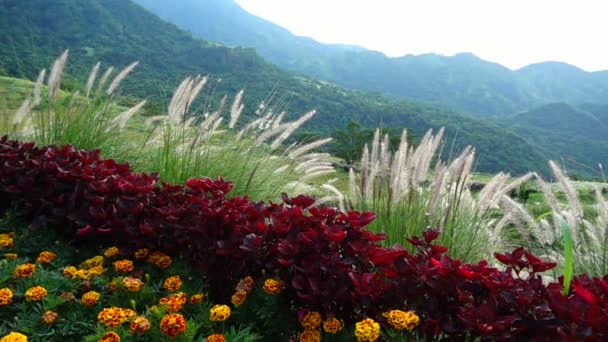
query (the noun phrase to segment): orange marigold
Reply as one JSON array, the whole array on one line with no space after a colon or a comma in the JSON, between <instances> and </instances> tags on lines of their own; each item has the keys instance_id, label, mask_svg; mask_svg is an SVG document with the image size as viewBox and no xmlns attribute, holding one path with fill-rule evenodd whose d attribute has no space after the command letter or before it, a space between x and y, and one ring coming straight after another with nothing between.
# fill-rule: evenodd
<instances>
[{"instance_id":1,"label":"orange marigold","mask_svg":"<svg viewBox=\"0 0 608 342\"><path fill-rule=\"evenodd\" d=\"M165 269L170 266L172 262L171 258L167 255L163 253L156 251L151 254L150 255L147 260L151 263L158 267L158 268Z\"/></svg>"},{"instance_id":2,"label":"orange marigold","mask_svg":"<svg viewBox=\"0 0 608 342\"><path fill-rule=\"evenodd\" d=\"M182 285L182 281L178 275L177 275L167 278L164 282L163 287L167 290L172 292L176 291L180 289Z\"/></svg>"},{"instance_id":3,"label":"orange marigold","mask_svg":"<svg viewBox=\"0 0 608 342\"><path fill-rule=\"evenodd\" d=\"M326 320L323 322L323 328L326 333L335 334L342 330L342 322L339 320L335 318L331 318Z\"/></svg>"},{"instance_id":4,"label":"orange marigold","mask_svg":"<svg viewBox=\"0 0 608 342\"><path fill-rule=\"evenodd\" d=\"M135 251L134 255L135 259L142 259L146 258L149 253L149 251L147 248L143 248Z\"/></svg>"},{"instance_id":5,"label":"orange marigold","mask_svg":"<svg viewBox=\"0 0 608 342\"><path fill-rule=\"evenodd\" d=\"M134 268L133 262L130 260L128 260L124 259L126 260L121 260L114 262L114 268L116 272L120 272L125 273L131 272Z\"/></svg>"},{"instance_id":6,"label":"orange marigold","mask_svg":"<svg viewBox=\"0 0 608 342\"><path fill-rule=\"evenodd\" d=\"M57 256L55 253L48 251L44 251L40 253L36 261L41 264L48 263L50 263L55 260Z\"/></svg>"},{"instance_id":7,"label":"orange marigold","mask_svg":"<svg viewBox=\"0 0 608 342\"><path fill-rule=\"evenodd\" d=\"M136 315L134 311L130 309L124 309L116 307L111 307L105 308L98 314L98 321L103 324L110 328L115 328L119 326L130 318Z\"/></svg>"},{"instance_id":8,"label":"orange marigold","mask_svg":"<svg viewBox=\"0 0 608 342\"><path fill-rule=\"evenodd\" d=\"M204 299L204 295L200 293L196 294L195 294L190 297L190 303L193 304L197 304L202 303L202 302Z\"/></svg>"},{"instance_id":9,"label":"orange marigold","mask_svg":"<svg viewBox=\"0 0 608 342\"><path fill-rule=\"evenodd\" d=\"M47 295L48 294L47 290L43 287L39 286L29 287L25 292L25 297L26 301L40 301L44 299Z\"/></svg>"},{"instance_id":10,"label":"orange marigold","mask_svg":"<svg viewBox=\"0 0 608 342\"><path fill-rule=\"evenodd\" d=\"M17 259L18 255L15 253L5 253L4 256L4 258L11 260L13 260Z\"/></svg>"},{"instance_id":11,"label":"orange marigold","mask_svg":"<svg viewBox=\"0 0 608 342\"><path fill-rule=\"evenodd\" d=\"M131 333L142 334L149 330L151 328L151 324L150 322L146 317L142 316L139 316L133 320L130 325L130 331Z\"/></svg>"},{"instance_id":12,"label":"orange marigold","mask_svg":"<svg viewBox=\"0 0 608 342\"><path fill-rule=\"evenodd\" d=\"M378 323L371 319L368 318L363 320L356 323L355 328L355 335L357 339L357 342L371 342L375 341L379 338L380 334L380 327Z\"/></svg>"},{"instance_id":13,"label":"orange marigold","mask_svg":"<svg viewBox=\"0 0 608 342\"><path fill-rule=\"evenodd\" d=\"M63 269L63 276L67 278L71 278L75 277L78 270L76 267L72 266L68 266Z\"/></svg>"},{"instance_id":14,"label":"orange marigold","mask_svg":"<svg viewBox=\"0 0 608 342\"><path fill-rule=\"evenodd\" d=\"M46 324L50 324L48 325L55 323L56 319L58 318L58 314L56 312L49 310L48 310L41 316L41 320Z\"/></svg>"},{"instance_id":15,"label":"orange marigold","mask_svg":"<svg viewBox=\"0 0 608 342\"><path fill-rule=\"evenodd\" d=\"M314 330L318 329L321 325L322 321L322 317L320 313L316 312L308 312L303 318L301 322L302 327L306 330Z\"/></svg>"},{"instance_id":16,"label":"orange marigold","mask_svg":"<svg viewBox=\"0 0 608 342\"><path fill-rule=\"evenodd\" d=\"M210 320L214 322L221 322L226 320L230 317L231 313L230 307L226 305L222 305L216 304L210 310Z\"/></svg>"},{"instance_id":17,"label":"orange marigold","mask_svg":"<svg viewBox=\"0 0 608 342\"><path fill-rule=\"evenodd\" d=\"M320 342L321 340L321 332L318 330L306 330L300 334L299 342Z\"/></svg>"},{"instance_id":18,"label":"orange marigold","mask_svg":"<svg viewBox=\"0 0 608 342\"><path fill-rule=\"evenodd\" d=\"M186 294L182 292L178 292L168 297L165 297L161 298L159 303L162 305L165 305L170 312L176 312L180 311L183 307L187 300Z\"/></svg>"},{"instance_id":19,"label":"orange marigold","mask_svg":"<svg viewBox=\"0 0 608 342\"><path fill-rule=\"evenodd\" d=\"M226 342L224 335L220 334L213 334L208 336L207 335L206 342Z\"/></svg>"},{"instance_id":20,"label":"orange marigold","mask_svg":"<svg viewBox=\"0 0 608 342\"><path fill-rule=\"evenodd\" d=\"M238 291L243 291L247 293L248 295L253 289L254 281L252 277L248 276L240 280L235 289L238 293Z\"/></svg>"},{"instance_id":21,"label":"orange marigold","mask_svg":"<svg viewBox=\"0 0 608 342\"><path fill-rule=\"evenodd\" d=\"M105 250L107 251L104 252L104 256L108 258L112 258L118 255L119 251L120 250L116 247L111 247Z\"/></svg>"},{"instance_id":22,"label":"orange marigold","mask_svg":"<svg viewBox=\"0 0 608 342\"><path fill-rule=\"evenodd\" d=\"M247 293L246 292L241 290L238 290L232 295L231 299L231 303L236 306L238 306L242 305L245 301L247 297Z\"/></svg>"},{"instance_id":23,"label":"orange marigold","mask_svg":"<svg viewBox=\"0 0 608 342\"><path fill-rule=\"evenodd\" d=\"M12 332L7 335L3 336L5 337L0 338L0 342L27 342L28 340L27 336L17 332Z\"/></svg>"},{"instance_id":24,"label":"orange marigold","mask_svg":"<svg viewBox=\"0 0 608 342\"><path fill-rule=\"evenodd\" d=\"M171 338L175 338L186 330L186 322L183 316L174 312L173 314L169 314L164 316L161 321L160 327L162 332L166 335Z\"/></svg>"},{"instance_id":25,"label":"orange marigold","mask_svg":"<svg viewBox=\"0 0 608 342\"><path fill-rule=\"evenodd\" d=\"M91 276L101 276L105 273L106 269L102 268L104 267L100 265L96 265L96 266L91 267L88 271Z\"/></svg>"},{"instance_id":26,"label":"orange marigold","mask_svg":"<svg viewBox=\"0 0 608 342\"><path fill-rule=\"evenodd\" d=\"M391 310L391 311L383 313L383 316L386 318L389 325L398 330L402 330L406 329L411 331L413 329L419 324L419 318L413 311L409 311L405 312L401 310Z\"/></svg>"},{"instance_id":27,"label":"orange marigold","mask_svg":"<svg viewBox=\"0 0 608 342\"><path fill-rule=\"evenodd\" d=\"M110 331L103 335L99 341L100 342L119 342L121 341L120 337L116 332Z\"/></svg>"},{"instance_id":28,"label":"orange marigold","mask_svg":"<svg viewBox=\"0 0 608 342\"><path fill-rule=\"evenodd\" d=\"M1 234L0 235L0 248L7 248L12 247L14 242L13 239L12 234L8 233L3 233Z\"/></svg>"},{"instance_id":29,"label":"orange marigold","mask_svg":"<svg viewBox=\"0 0 608 342\"><path fill-rule=\"evenodd\" d=\"M282 288L280 282L274 279L268 279L264 282L263 287L263 291L271 295L275 295L279 294L282 290Z\"/></svg>"},{"instance_id":30,"label":"orange marigold","mask_svg":"<svg viewBox=\"0 0 608 342\"><path fill-rule=\"evenodd\" d=\"M36 265L31 263L27 263L23 264L17 265L14 271L14 276L18 278L27 278L31 276L36 270Z\"/></svg>"},{"instance_id":31,"label":"orange marigold","mask_svg":"<svg viewBox=\"0 0 608 342\"><path fill-rule=\"evenodd\" d=\"M74 277L78 279L85 280L89 280L91 279L93 275L89 270L83 269L78 269Z\"/></svg>"},{"instance_id":32,"label":"orange marigold","mask_svg":"<svg viewBox=\"0 0 608 342\"><path fill-rule=\"evenodd\" d=\"M84 293L81 298L81 302L85 305L89 307L91 307L97 304L100 298L100 294L98 292L94 291L91 291Z\"/></svg>"},{"instance_id":33,"label":"orange marigold","mask_svg":"<svg viewBox=\"0 0 608 342\"><path fill-rule=\"evenodd\" d=\"M131 277L124 277L122 281L124 287L129 291L133 292L137 292L141 290L144 284L140 279Z\"/></svg>"},{"instance_id":34,"label":"orange marigold","mask_svg":"<svg viewBox=\"0 0 608 342\"><path fill-rule=\"evenodd\" d=\"M7 288L3 288L1 289L0 290L0 306L4 306L9 305L12 303L13 293L11 289Z\"/></svg>"}]
</instances>

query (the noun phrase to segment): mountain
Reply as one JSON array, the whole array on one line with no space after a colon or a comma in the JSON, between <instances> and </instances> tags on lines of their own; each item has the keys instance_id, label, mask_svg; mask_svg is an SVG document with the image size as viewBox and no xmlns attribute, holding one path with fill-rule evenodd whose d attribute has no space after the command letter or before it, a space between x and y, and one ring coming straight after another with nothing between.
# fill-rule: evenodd
<instances>
[{"instance_id":1,"label":"mountain","mask_svg":"<svg viewBox=\"0 0 608 342\"><path fill-rule=\"evenodd\" d=\"M598 164L608 165L608 117L608 105L585 104L576 107L565 103L553 103L511 116L503 120L504 127L514 131L539 148L550 158L562 162L566 167L583 176L599 176Z\"/></svg>"},{"instance_id":2,"label":"mountain","mask_svg":"<svg viewBox=\"0 0 608 342\"><path fill-rule=\"evenodd\" d=\"M248 13L232 0L135 0L151 11L204 39L221 42L231 46L253 47L267 60L284 68L351 88L410 98L447 106L480 117L503 116L553 102L584 103L604 103L608 97L608 72L587 72L564 63L549 62L536 64L514 71L497 64L488 62L468 53L448 57L434 54L410 55L397 58L390 58L381 53L354 47L322 44L309 38L296 36L285 29Z\"/></svg>"},{"instance_id":3,"label":"mountain","mask_svg":"<svg viewBox=\"0 0 608 342\"><path fill-rule=\"evenodd\" d=\"M47 67L63 49L70 48L70 57L67 73L72 76L66 84L76 88L84 84L89 69L98 59L105 65L123 66L140 59L140 64L121 87L124 93L147 98L156 103L165 103L179 80L187 74L208 74L223 80L217 86L213 98L220 98L224 94L234 95L240 88L246 88L246 112L253 113L258 104L273 92L290 114L299 115L315 107L320 113L307 125L305 129L327 133L334 129L345 127L348 122L356 121L366 128L380 126L411 129L419 137L428 129L446 126L450 146L455 139L454 152L469 144L476 146L480 156L476 170L491 172L506 170L515 174L544 167L544 158L536 149L518 136L494 125L463 117L452 111L402 100L384 98L380 95L342 89L331 84L288 73L266 62L251 49L231 48L198 39L157 17L131 1L123 0L0 0L0 68L9 76L34 79L40 69Z\"/></svg>"}]
</instances>

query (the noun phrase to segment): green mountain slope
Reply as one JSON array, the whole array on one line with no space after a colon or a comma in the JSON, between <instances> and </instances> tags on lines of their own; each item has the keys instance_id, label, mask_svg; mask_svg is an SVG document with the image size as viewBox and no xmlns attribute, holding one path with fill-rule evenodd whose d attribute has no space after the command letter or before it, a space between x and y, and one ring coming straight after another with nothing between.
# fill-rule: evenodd
<instances>
[{"instance_id":1,"label":"green mountain slope","mask_svg":"<svg viewBox=\"0 0 608 342\"><path fill-rule=\"evenodd\" d=\"M568 169L586 176L599 176L598 164L608 165L608 120L608 106L602 105L583 105L576 107L563 103L555 103L536 108L530 111L519 113L504 120L503 124L543 150L552 159L562 161Z\"/></svg>"},{"instance_id":2,"label":"green mountain slope","mask_svg":"<svg viewBox=\"0 0 608 342\"><path fill-rule=\"evenodd\" d=\"M320 112L308 125L306 129L328 132L335 128L342 128L350 121L358 121L364 126L409 127L420 137L427 129L446 125L449 143L456 137L455 151L467 144L474 144L480 153L479 171L507 170L516 173L543 167L543 156L518 136L493 125L462 117L452 112L395 99L386 99L379 95L344 90L333 85L290 74L266 62L250 49L233 49L196 39L128 0L0 0L0 66L8 75L33 79L40 69L47 66L64 49L69 48L71 52L68 71L74 78L73 84L83 83L90 68L98 59L106 65L123 66L137 59L142 62L122 87L124 93L148 98L158 102L166 101L178 80L188 74L210 74L223 80L218 87L214 97L219 98L223 94L234 95L239 88L246 88L247 112L252 113L259 102L268 96L274 89L292 114L298 115L313 108Z\"/></svg>"},{"instance_id":3,"label":"green mountain slope","mask_svg":"<svg viewBox=\"0 0 608 342\"><path fill-rule=\"evenodd\" d=\"M305 37L299 37L280 27L248 13L232 0L177 0L169 2L164 0L135 0L157 14L202 38L236 46L254 47L266 59L288 69L355 89L368 90L441 104L482 117L491 116L503 116L539 105L555 102L569 102L575 104L585 102L605 102L608 97L608 72L589 73L563 63L540 63L515 71L480 59L470 54L460 54L450 57L431 54L390 58L380 53L359 48L322 44Z\"/></svg>"}]
</instances>

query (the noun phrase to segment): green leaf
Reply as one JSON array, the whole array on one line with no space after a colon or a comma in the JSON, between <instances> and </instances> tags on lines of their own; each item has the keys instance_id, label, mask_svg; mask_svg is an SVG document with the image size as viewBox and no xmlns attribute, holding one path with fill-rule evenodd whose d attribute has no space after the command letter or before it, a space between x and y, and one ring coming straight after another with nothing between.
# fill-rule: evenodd
<instances>
[{"instance_id":1,"label":"green leaf","mask_svg":"<svg viewBox=\"0 0 608 342\"><path fill-rule=\"evenodd\" d=\"M569 225L566 221L560 218L562 229L564 244L564 259L563 289L562 293L566 296L569 294L571 279L572 279L574 264L573 242Z\"/></svg>"}]
</instances>

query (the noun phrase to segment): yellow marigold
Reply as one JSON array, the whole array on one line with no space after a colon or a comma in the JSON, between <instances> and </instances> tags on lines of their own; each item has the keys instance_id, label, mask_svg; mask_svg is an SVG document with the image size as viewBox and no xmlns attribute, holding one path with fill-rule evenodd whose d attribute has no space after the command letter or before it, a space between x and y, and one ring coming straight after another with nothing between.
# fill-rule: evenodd
<instances>
[{"instance_id":1,"label":"yellow marigold","mask_svg":"<svg viewBox=\"0 0 608 342\"><path fill-rule=\"evenodd\" d=\"M221 322L226 320L230 317L231 311L229 306L225 305L221 305L215 304L210 310L210 320L214 322Z\"/></svg>"},{"instance_id":2,"label":"yellow marigold","mask_svg":"<svg viewBox=\"0 0 608 342\"><path fill-rule=\"evenodd\" d=\"M91 291L84 293L81 298L81 302L85 305L89 307L91 307L97 304L100 298L100 294L98 292L94 291Z\"/></svg>"},{"instance_id":3,"label":"yellow marigold","mask_svg":"<svg viewBox=\"0 0 608 342\"><path fill-rule=\"evenodd\" d=\"M208 336L207 335L206 342L226 342L224 335L220 334L213 334Z\"/></svg>"},{"instance_id":4,"label":"yellow marigold","mask_svg":"<svg viewBox=\"0 0 608 342\"><path fill-rule=\"evenodd\" d=\"M18 278L27 278L31 276L36 270L36 265L31 263L27 263L23 264L17 265L14 271L14 276Z\"/></svg>"},{"instance_id":5,"label":"yellow marigold","mask_svg":"<svg viewBox=\"0 0 608 342\"><path fill-rule=\"evenodd\" d=\"M317 312L308 312L304 317L301 322L302 327L306 330L314 330L318 329L321 325L322 321L322 316Z\"/></svg>"},{"instance_id":6,"label":"yellow marigold","mask_svg":"<svg viewBox=\"0 0 608 342\"><path fill-rule=\"evenodd\" d=\"M163 287L167 290L172 292L176 291L180 289L182 285L182 281L178 275L174 276L172 276L168 278L164 281Z\"/></svg>"},{"instance_id":7,"label":"yellow marigold","mask_svg":"<svg viewBox=\"0 0 608 342\"><path fill-rule=\"evenodd\" d=\"M247 293L246 292L241 290L238 290L232 295L231 299L231 303L236 306L238 306L242 305L245 301L247 297Z\"/></svg>"},{"instance_id":8,"label":"yellow marigold","mask_svg":"<svg viewBox=\"0 0 608 342\"><path fill-rule=\"evenodd\" d=\"M252 277L248 276L240 280L235 289L238 293L238 291L243 291L247 293L248 295L253 289L254 281Z\"/></svg>"},{"instance_id":9,"label":"yellow marigold","mask_svg":"<svg viewBox=\"0 0 608 342\"><path fill-rule=\"evenodd\" d=\"M25 297L26 301L40 301L44 299L47 295L48 294L47 290L43 287L39 286L29 287L25 292Z\"/></svg>"},{"instance_id":10,"label":"yellow marigold","mask_svg":"<svg viewBox=\"0 0 608 342\"><path fill-rule=\"evenodd\" d=\"M100 265L96 265L96 266L91 267L88 271L91 276L101 276L105 273L106 269L102 268L104 267Z\"/></svg>"},{"instance_id":11,"label":"yellow marigold","mask_svg":"<svg viewBox=\"0 0 608 342\"><path fill-rule=\"evenodd\" d=\"M282 289L280 282L274 279L268 279L264 282L263 287L263 291L271 295L276 295L280 293Z\"/></svg>"},{"instance_id":12,"label":"yellow marigold","mask_svg":"<svg viewBox=\"0 0 608 342\"><path fill-rule=\"evenodd\" d=\"M74 277L82 280L89 280L91 279L93 275L89 270L84 269L78 269Z\"/></svg>"},{"instance_id":13,"label":"yellow marigold","mask_svg":"<svg viewBox=\"0 0 608 342\"><path fill-rule=\"evenodd\" d=\"M104 256L108 258L112 258L118 255L119 251L120 250L116 247L111 247L105 250L107 251L104 252Z\"/></svg>"},{"instance_id":14,"label":"yellow marigold","mask_svg":"<svg viewBox=\"0 0 608 342\"><path fill-rule=\"evenodd\" d=\"M326 320L323 322L323 328L326 333L335 334L342 330L342 325L341 321L335 318L331 318Z\"/></svg>"},{"instance_id":15,"label":"yellow marigold","mask_svg":"<svg viewBox=\"0 0 608 342\"><path fill-rule=\"evenodd\" d=\"M151 253L147 260L151 263L159 268L164 269L166 269L172 262L171 258L167 255L161 252L157 251Z\"/></svg>"},{"instance_id":16,"label":"yellow marigold","mask_svg":"<svg viewBox=\"0 0 608 342\"><path fill-rule=\"evenodd\" d=\"M318 330L306 330L300 334L299 341L302 342L320 342L321 340L321 332Z\"/></svg>"},{"instance_id":17,"label":"yellow marigold","mask_svg":"<svg viewBox=\"0 0 608 342\"><path fill-rule=\"evenodd\" d=\"M12 332L0 339L0 342L27 342L28 340L27 336L17 332Z\"/></svg>"},{"instance_id":18,"label":"yellow marigold","mask_svg":"<svg viewBox=\"0 0 608 342\"><path fill-rule=\"evenodd\" d=\"M41 264L50 263L55 260L57 255L55 253L48 251L44 251L40 253L36 261Z\"/></svg>"},{"instance_id":19,"label":"yellow marigold","mask_svg":"<svg viewBox=\"0 0 608 342\"><path fill-rule=\"evenodd\" d=\"M87 270L93 267L98 266L103 266L104 262L104 260L103 256L98 255L86 260L80 264L80 267Z\"/></svg>"},{"instance_id":20,"label":"yellow marigold","mask_svg":"<svg viewBox=\"0 0 608 342\"><path fill-rule=\"evenodd\" d=\"M98 315L98 321L103 324L109 328L115 328L119 326L126 321L131 317L135 315L134 311L129 309L124 309L116 307L110 307L108 308L104 308Z\"/></svg>"},{"instance_id":21,"label":"yellow marigold","mask_svg":"<svg viewBox=\"0 0 608 342\"><path fill-rule=\"evenodd\" d=\"M355 335L358 342L371 341L369 342L375 341L379 338L380 334L380 325L372 319L367 318L363 320L356 323L355 328Z\"/></svg>"},{"instance_id":22,"label":"yellow marigold","mask_svg":"<svg viewBox=\"0 0 608 342\"><path fill-rule=\"evenodd\" d=\"M122 260L114 262L114 268L116 272L120 272L125 273L131 272L134 268L132 260L128 260L124 259L126 260Z\"/></svg>"},{"instance_id":23,"label":"yellow marigold","mask_svg":"<svg viewBox=\"0 0 608 342\"><path fill-rule=\"evenodd\" d=\"M1 234L0 235L0 248L7 248L12 247L14 242L13 239L12 235L8 233L3 233Z\"/></svg>"},{"instance_id":24,"label":"yellow marigold","mask_svg":"<svg viewBox=\"0 0 608 342\"><path fill-rule=\"evenodd\" d=\"M171 338L175 338L186 330L186 322L183 316L174 312L173 314L169 314L164 316L161 321L160 327L162 332L166 335Z\"/></svg>"},{"instance_id":25,"label":"yellow marigold","mask_svg":"<svg viewBox=\"0 0 608 342\"><path fill-rule=\"evenodd\" d=\"M383 313L383 316L386 318L389 325L398 330L402 330L406 329L410 331L417 326L419 322L419 318L413 311L409 311L405 312L401 310L391 310L391 311Z\"/></svg>"},{"instance_id":26,"label":"yellow marigold","mask_svg":"<svg viewBox=\"0 0 608 342\"><path fill-rule=\"evenodd\" d=\"M71 278L75 277L78 270L76 267L72 266L68 266L63 269L63 276L67 278Z\"/></svg>"},{"instance_id":27,"label":"yellow marigold","mask_svg":"<svg viewBox=\"0 0 608 342\"><path fill-rule=\"evenodd\" d=\"M149 330L151 328L151 324L149 320L145 317L143 316L139 316L132 321L129 328L131 333L142 334Z\"/></svg>"},{"instance_id":28,"label":"yellow marigold","mask_svg":"<svg viewBox=\"0 0 608 342\"><path fill-rule=\"evenodd\" d=\"M48 325L55 323L56 319L58 318L58 314L56 312L49 310L48 310L41 316L41 320L46 324L50 324Z\"/></svg>"},{"instance_id":29,"label":"yellow marigold","mask_svg":"<svg viewBox=\"0 0 608 342\"><path fill-rule=\"evenodd\" d=\"M135 259L142 259L146 258L149 253L149 251L147 248L143 248L135 251L134 255Z\"/></svg>"},{"instance_id":30,"label":"yellow marigold","mask_svg":"<svg viewBox=\"0 0 608 342\"><path fill-rule=\"evenodd\" d=\"M180 311L183 307L187 300L186 294L182 292L178 292L168 297L164 297L160 299L160 304L163 305L167 306L167 309L171 312L176 312Z\"/></svg>"},{"instance_id":31,"label":"yellow marigold","mask_svg":"<svg viewBox=\"0 0 608 342\"><path fill-rule=\"evenodd\" d=\"M18 255L15 253L5 253L4 256L4 258L11 260L13 260L17 259Z\"/></svg>"},{"instance_id":32,"label":"yellow marigold","mask_svg":"<svg viewBox=\"0 0 608 342\"><path fill-rule=\"evenodd\" d=\"M104 334L99 341L100 342L119 342L121 341L120 336L115 332L111 331Z\"/></svg>"},{"instance_id":33,"label":"yellow marigold","mask_svg":"<svg viewBox=\"0 0 608 342\"><path fill-rule=\"evenodd\" d=\"M204 295L200 293L196 294L195 294L190 297L190 303L193 304L197 304L202 303L202 302L204 299Z\"/></svg>"},{"instance_id":34,"label":"yellow marigold","mask_svg":"<svg viewBox=\"0 0 608 342\"><path fill-rule=\"evenodd\" d=\"M140 279L131 277L124 277L122 281L124 287L129 291L133 292L137 292L141 290L144 284Z\"/></svg>"},{"instance_id":35,"label":"yellow marigold","mask_svg":"<svg viewBox=\"0 0 608 342\"><path fill-rule=\"evenodd\" d=\"M1 289L0 290L0 306L4 306L9 305L12 303L13 293L11 289L7 288L3 288Z\"/></svg>"}]
</instances>

